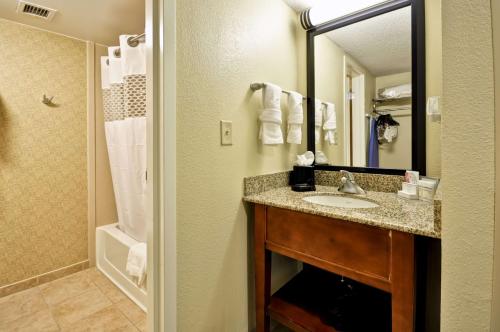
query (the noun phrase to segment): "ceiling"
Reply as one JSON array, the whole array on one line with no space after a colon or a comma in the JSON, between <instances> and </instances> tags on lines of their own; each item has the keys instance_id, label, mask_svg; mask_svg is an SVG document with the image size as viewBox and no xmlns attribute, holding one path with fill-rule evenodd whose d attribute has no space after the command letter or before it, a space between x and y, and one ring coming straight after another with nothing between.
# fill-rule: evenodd
<instances>
[{"instance_id":1,"label":"ceiling","mask_svg":"<svg viewBox=\"0 0 500 332\"><path fill-rule=\"evenodd\" d=\"M401 9L388 13L335 30L326 35L347 53L356 60L375 76L380 76L411 71L411 10L409 6ZM324 0L282 0L298 13L313 6L323 3ZM333 0L327 0L331 4Z\"/></svg>"},{"instance_id":2,"label":"ceiling","mask_svg":"<svg viewBox=\"0 0 500 332\"><path fill-rule=\"evenodd\" d=\"M347 53L361 64L375 76L381 76L411 71L411 10L409 6L401 9L388 13L335 30L328 33L328 37Z\"/></svg>"},{"instance_id":3,"label":"ceiling","mask_svg":"<svg viewBox=\"0 0 500 332\"><path fill-rule=\"evenodd\" d=\"M46 21L46 20L16 13L17 4L17 0L0 0L0 18L2 18L84 40L88 40L105 45L117 45L119 34L136 34L144 32L145 20L145 5L144 0L28 0L28 2L58 10L52 21Z\"/></svg>"}]
</instances>

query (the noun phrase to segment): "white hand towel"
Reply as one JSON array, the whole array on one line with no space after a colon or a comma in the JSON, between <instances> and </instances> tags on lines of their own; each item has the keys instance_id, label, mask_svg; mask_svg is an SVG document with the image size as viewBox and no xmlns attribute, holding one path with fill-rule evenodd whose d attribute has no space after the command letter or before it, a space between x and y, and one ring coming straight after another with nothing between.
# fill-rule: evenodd
<instances>
[{"instance_id":1,"label":"white hand towel","mask_svg":"<svg viewBox=\"0 0 500 332\"><path fill-rule=\"evenodd\" d=\"M320 141L321 133L321 128L323 120L322 121L323 116L323 112L322 110L323 106L322 102L318 99L315 99L315 142L317 145Z\"/></svg>"},{"instance_id":2,"label":"white hand towel","mask_svg":"<svg viewBox=\"0 0 500 332\"><path fill-rule=\"evenodd\" d=\"M295 164L298 166L310 166L313 164L314 160L314 155L311 151L307 151L307 152L301 155L297 155L297 156Z\"/></svg>"},{"instance_id":3,"label":"white hand towel","mask_svg":"<svg viewBox=\"0 0 500 332\"><path fill-rule=\"evenodd\" d=\"M303 101L303 97L301 94L291 91L288 97L288 106L289 110L288 119L288 129L287 142L291 144L301 144L302 135L303 113L303 109L302 105Z\"/></svg>"},{"instance_id":4,"label":"white hand towel","mask_svg":"<svg viewBox=\"0 0 500 332\"><path fill-rule=\"evenodd\" d=\"M323 128L325 131L325 141L326 141L330 144L336 144L335 132L336 130L336 116L335 105L331 103L326 103L326 106L324 116L324 123Z\"/></svg>"},{"instance_id":5,"label":"white hand towel","mask_svg":"<svg viewBox=\"0 0 500 332\"><path fill-rule=\"evenodd\" d=\"M132 246L129 250L126 267L126 270L129 275L137 278L137 285L140 286L144 283L146 275L147 259L147 243L140 242Z\"/></svg>"},{"instance_id":6,"label":"white hand towel","mask_svg":"<svg viewBox=\"0 0 500 332\"><path fill-rule=\"evenodd\" d=\"M274 84L269 83L265 83L262 94L263 98L263 110L259 118L261 122L259 137L265 145L283 144L283 136L281 127L282 121L280 104L282 89Z\"/></svg>"}]
</instances>

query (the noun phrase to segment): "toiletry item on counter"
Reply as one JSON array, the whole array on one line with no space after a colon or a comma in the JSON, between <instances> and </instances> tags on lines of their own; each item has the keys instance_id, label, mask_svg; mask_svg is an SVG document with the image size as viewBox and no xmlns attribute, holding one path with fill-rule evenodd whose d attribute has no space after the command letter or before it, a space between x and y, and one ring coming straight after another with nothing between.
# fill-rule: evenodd
<instances>
[{"instance_id":1,"label":"toiletry item on counter","mask_svg":"<svg viewBox=\"0 0 500 332\"><path fill-rule=\"evenodd\" d=\"M419 197L418 186L419 176L419 172L415 171L406 171L405 176L405 182L402 183L402 190L398 191L398 196L409 199L418 199Z\"/></svg>"},{"instance_id":2,"label":"toiletry item on counter","mask_svg":"<svg viewBox=\"0 0 500 332\"><path fill-rule=\"evenodd\" d=\"M434 186L434 190L437 190L440 180L439 178L435 178L426 176L423 176L419 179L425 181L432 182L433 186Z\"/></svg>"},{"instance_id":3,"label":"toiletry item on counter","mask_svg":"<svg viewBox=\"0 0 500 332\"><path fill-rule=\"evenodd\" d=\"M416 184L403 182L402 185L402 190L407 193L413 194L414 195L418 195L418 185Z\"/></svg>"},{"instance_id":4,"label":"toiletry item on counter","mask_svg":"<svg viewBox=\"0 0 500 332\"><path fill-rule=\"evenodd\" d=\"M315 160L316 164L321 165L326 165L330 162L329 161L325 154L321 151L316 151L316 153Z\"/></svg>"},{"instance_id":5,"label":"toiletry item on counter","mask_svg":"<svg viewBox=\"0 0 500 332\"><path fill-rule=\"evenodd\" d=\"M315 157L313 152L309 151L307 151L307 152L301 155L297 155L295 164L298 166L310 166L313 164Z\"/></svg>"},{"instance_id":6,"label":"toiletry item on counter","mask_svg":"<svg viewBox=\"0 0 500 332\"><path fill-rule=\"evenodd\" d=\"M409 199L417 199L419 198L418 185L416 184L404 182L402 184L402 190L398 191L398 196Z\"/></svg>"},{"instance_id":7,"label":"toiletry item on counter","mask_svg":"<svg viewBox=\"0 0 500 332\"><path fill-rule=\"evenodd\" d=\"M439 179L436 179L427 177L423 177L418 183L419 193L420 200L432 202L433 201L435 192L437 188L438 182L439 184Z\"/></svg>"},{"instance_id":8,"label":"toiletry item on counter","mask_svg":"<svg viewBox=\"0 0 500 332\"><path fill-rule=\"evenodd\" d=\"M294 166L292 171L290 175L290 184L293 191L301 192L310 191L316 191L315 185L314 168L313 166Z\"/></svg>"},{"instance_id":9,"label":"toiletry item on counter","mask_svg":"<svg viewBox=\"0 0 500 332\"><path fill-rule=\"evenodd\" d=\"M412 184L417 185L419 180L419 172L417 171L408 171L408 169L405 173L405 182Z\"/></svg>"},{"instance_id":10,"label":"toiletry item on counter","mask_svg":"<svg viewBox=\"0 0 500 332\"><path fill-rule=\"evenodd\" d=\"M398 192L398 196L402 197L406 199L414 200L418 200L419 198L418 194L412 194L401 190L399 191Z\"/></svg>"},{"instance_id":11,"label":"toiletry item on counter","mask_svg":"<svg viewBox=\"0 0 500 332\"><path fill-rule=\"evenodd\" d=\"M421 200L426 201L432 201L434 196L434 186L432 182L426 181L421 181L423 180L419 181L419 196Z\"/></svg>"}]
</instances>

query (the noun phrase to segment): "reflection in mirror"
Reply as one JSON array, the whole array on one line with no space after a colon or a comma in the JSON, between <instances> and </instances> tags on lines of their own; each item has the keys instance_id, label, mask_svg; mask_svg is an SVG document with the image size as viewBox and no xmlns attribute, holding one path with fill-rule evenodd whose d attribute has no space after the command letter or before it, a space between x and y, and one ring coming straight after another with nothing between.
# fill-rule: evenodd
<instances>
[{"instance_id":1,"label":"reflection in mirror","mask_svg":"<svg viewBox=\"0 0 500 332\"><path fill-rule=\"evenodd\" d=\"M412 169L412 141L411 54L411 8L409 6L343 27L314 37L316 117L315 129L317 162L338 166L371 167L375 168Z\"/></svg>"}]
</instances>

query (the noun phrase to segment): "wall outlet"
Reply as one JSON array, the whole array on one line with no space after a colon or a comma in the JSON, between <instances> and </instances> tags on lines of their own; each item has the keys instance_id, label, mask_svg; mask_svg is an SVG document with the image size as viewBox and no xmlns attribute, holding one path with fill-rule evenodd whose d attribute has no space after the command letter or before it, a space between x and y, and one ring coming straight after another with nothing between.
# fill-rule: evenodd
<instances>
[{"instance_id":1,"label":"wall outlet","mask_svg":"<svg viewBox=\"0 0 500 332\"><path fill-rule=\"evenodd\" d=\"M221 144L222 145L232 145L232 121L227 121L221 120L220 123Z\"/></svg>"}]
</instances>

